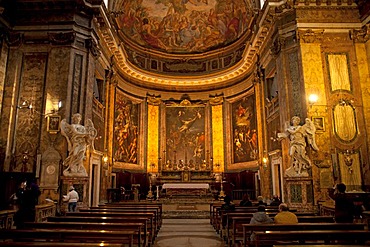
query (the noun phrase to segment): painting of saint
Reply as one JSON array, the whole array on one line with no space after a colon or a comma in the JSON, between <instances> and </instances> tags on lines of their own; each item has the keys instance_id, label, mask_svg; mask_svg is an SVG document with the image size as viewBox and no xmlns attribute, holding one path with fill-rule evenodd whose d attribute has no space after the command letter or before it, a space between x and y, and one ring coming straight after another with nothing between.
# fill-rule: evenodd
<instances>
[{"instance_id":1,"label":"painting of saint","mask_svg":"<svg viewBox=\"0 0 370 247\"><path fill-rule=\"evenodd\" d=\"M114 148L113 152L114 159L119 162L121 162L137 164L138 161L137 156L138 124L139 114L138 109L138 104L134 103L121 92L117 89L116 95L115 106L114 135L113 144Z\"/></svg>"},{"instance_id":2,"label":"painting of saint","mask_svg":"<svg viewBox=\"0 0 370 247\"><path fill-rule=\"evenodd\" d=\"M233 120L232 124L233 132L233 149L234 163L246 162L256 160L258 157L257 130L255 110L255 103L254 94L243 98L232 105L232 110Z\"/></svg>"},{"instance_id":3,"label":"painting of saint","mask_svg":"<svg viewBox=\"0 0 370 247\"><path fill-rule=\"evenodd\" d=\"M127 38L144 47L157 49L168 52L175 53L204 52L216 47L221 47L231 43L240 37L246 32L249 25L253 18L253 8L249 0L244 0L155 0L143 0L137 1L131 0L129 1L122 1L114 7L114 11L121 14L117 15L116 20L121 32Z\"/></svg>"},{"instance_id":4,"label":"painting of saint","mask_svg":"<svg viewBox=\"0 0 370 247\"><path fill-rule=\"evenodd\" d=\"M205 112L204 107L166 107L166 148L167 152L166 157L166 163L169 159L171 163L177 163L179 168L183 168L187 165L189 169L194 168L189 166L202 164L205 158Z\"/></svg>"}]
</instances>

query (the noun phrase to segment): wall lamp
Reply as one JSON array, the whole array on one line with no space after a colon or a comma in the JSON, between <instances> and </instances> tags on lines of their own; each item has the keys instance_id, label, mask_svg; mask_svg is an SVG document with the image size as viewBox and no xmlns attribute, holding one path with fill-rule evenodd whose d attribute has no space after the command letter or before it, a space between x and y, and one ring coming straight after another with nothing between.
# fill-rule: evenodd
<instances>
[{"instance_id":1,"label":"wall lamp","mask_svg":"<svg viewBox=\"0 0 370 247\"><path fill-rule=\"evenodd\" d=\"M318 98L319 99L317 94L310 94L308 98L308 101L311 107L312 107L312 105L318 102Z\"/></svg>"},{"instance_id":2,"label":"wall lamp","mask_svg":"<svg viewBox=\"0 0 370 247\"><path fill-rule=\"evenodd\" d=\"M26 108L28 109L32 109L33 107L32 103L31 103L27 100L23 100L22 104L19 106L17 106L18 109L22 109Z\"/></svg>"}]
</instances>

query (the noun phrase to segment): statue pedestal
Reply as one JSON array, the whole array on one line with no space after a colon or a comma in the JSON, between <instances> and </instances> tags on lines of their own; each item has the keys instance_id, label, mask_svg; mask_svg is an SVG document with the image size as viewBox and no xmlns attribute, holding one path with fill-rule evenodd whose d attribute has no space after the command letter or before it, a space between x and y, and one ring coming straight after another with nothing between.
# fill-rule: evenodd
<instances>
[{"instance_id":1,"label":"statue pedestal","mask_svg":"<svg viewBox=\"0 0 370 247\"><path fill-rule=\"evenodd\" d=\"M315 209L314 203L313 184L312 178L308 177L285 177L285 188L286 202L290 208L295 208L299 211L314 211Z\"/></svg>"},{"instance_id":2,"label":"statue pedestal","mask_svg":"<svg viewBox=\"0 0 370 247\"><path fill-rule=\"evenodd\" d=\"M79 200L77 205L77 209L80 208L87 208L89 205L89 196L88 192L89 178L87 177L68 177L62 176L61 178L62 182L61 195L66 195L69 191L69 187L72 186L74 187L76 191L79 195ZM68 205L67 207L68 202L64 202L62 207L66 209L66 212L68 209Z\"/></svg>"}]
</instances>

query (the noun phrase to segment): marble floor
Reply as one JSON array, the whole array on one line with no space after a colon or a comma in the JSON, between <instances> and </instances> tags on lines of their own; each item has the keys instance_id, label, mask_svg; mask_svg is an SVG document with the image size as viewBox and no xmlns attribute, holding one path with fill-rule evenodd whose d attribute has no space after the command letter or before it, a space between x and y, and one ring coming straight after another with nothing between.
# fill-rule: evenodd
<instances>
[{"instance_id":1,"label":"marble floor","mask_svg":"<svg viewBox=\"0 0 370 247\"><path fill-rule=\"evenodd\" d=\"M209 219L187 219L181 218L179 219L163 219L162 227L161 228L154 244L153 247L225 247L224 243L211 225Z\"/></svg>"}]
</instances>

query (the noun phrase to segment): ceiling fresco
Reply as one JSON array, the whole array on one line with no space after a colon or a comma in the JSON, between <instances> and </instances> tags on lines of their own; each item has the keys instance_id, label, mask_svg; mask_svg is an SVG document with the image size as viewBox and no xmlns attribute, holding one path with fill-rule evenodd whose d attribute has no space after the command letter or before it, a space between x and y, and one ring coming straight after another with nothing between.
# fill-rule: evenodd
<instances>
[{"instance_id":1,"label":"ceiling fresco","mask_svg":"<svg viewBox=\"0 0 370 247\"><path fill-rule=\"evenodd\" d=\"M116 5L115 12L119 13L116 17L116 21L122 35L134 43L143 47L157 50L168 53L179 54L185 54L200 53L227 46L242 36L248 29L253 16L253 9L250 1L246 0L125 0Z\"/></svg>"}]
</instances>

